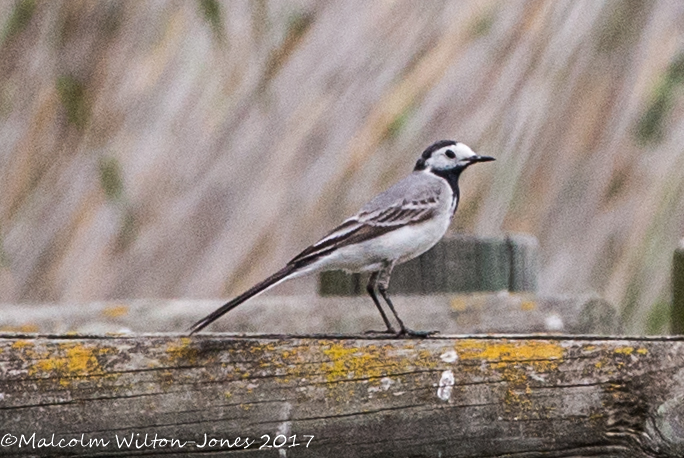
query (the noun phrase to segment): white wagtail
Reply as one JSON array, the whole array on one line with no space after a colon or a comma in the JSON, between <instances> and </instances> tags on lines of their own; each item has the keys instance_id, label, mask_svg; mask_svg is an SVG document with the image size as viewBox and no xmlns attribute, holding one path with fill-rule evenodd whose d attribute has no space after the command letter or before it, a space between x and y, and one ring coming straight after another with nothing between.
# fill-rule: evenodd
<instances>
[{"instance_id":1,"label":"white wagtail","mask_svg":"<svg viewBox=\"0 0 684 458\"><path fill-rule=\"evenodd\" d=\"M399 317L387 293L391 272L395 266L418 256L434 246L443 236L448 228L458 205L459 193L458 181L462 171L474 163L495 160L491 157L477 155L466 145L457 141L443 140L431 145L423 152L411 174L364 205L358 213L345 221L319 241L304 250L279 271L252 287L195 324L191 329L191 334L200 330L245 301L286 280L317 272L332 270L342 270L350 273L361 272L371 272L367 290L378 309L387 328L383 333L424 337L431 333L414 331L407 328ZM376 288L391 310L400 326L400 332L395 332L376 295Z\"/></svg>"}]
</instances>

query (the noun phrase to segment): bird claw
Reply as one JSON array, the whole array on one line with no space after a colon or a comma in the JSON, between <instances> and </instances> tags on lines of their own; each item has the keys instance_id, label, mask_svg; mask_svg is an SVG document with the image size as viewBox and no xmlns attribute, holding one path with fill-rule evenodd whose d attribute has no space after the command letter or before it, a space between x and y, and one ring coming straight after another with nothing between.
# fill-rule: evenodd
<instances>
[{"instance_id":1,"label":"bird claw","mask_svg":"<svg viewBox=\"0 0 684 458\"><path fill-rule=\"evenodd\" d=\"M439 333L439 331L415 331L407 328L403 328L395 335L398 337L421 338L426 338Z\"/></svg>"},{"instance_id":2,"label":"bird claw","mask_svg":"<svg viewBox=\"0 0 684 458\"><path fill-rule=\"evenodd\" d=\"M390 329L392 328L381 331L373 330L369 330L364 332L364 335L385 335L392 336L397 335L397 332L393 329Z\"/></svg>"}]
</instances>

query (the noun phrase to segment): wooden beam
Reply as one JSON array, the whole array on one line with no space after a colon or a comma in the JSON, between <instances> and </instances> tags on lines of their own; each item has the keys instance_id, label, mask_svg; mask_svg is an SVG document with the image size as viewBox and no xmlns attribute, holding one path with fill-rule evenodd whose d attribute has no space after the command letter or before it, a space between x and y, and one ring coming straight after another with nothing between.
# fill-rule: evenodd
<instances>
[{"instance_id":1,"label":"wooden beam","mask_svg":"<svg viewBox=\"0 0 684 458\"><path fill-rule=\"evenodd\" d=\"M526 234L508 234L505 238L506 244L510 254L510 265L509 284L508 291L513 292L532 292L537 291L537 280L539 268L539 245L536 237Z\"/></svg>"},{"instance_id":2,"label":"wooden beam","mask_svg":"<svg viewBox=\"0 0 684 458\"><path fill-rule=\"evenodd\" d=\"M449 294L422 296L394 296L394 302L400 315L410 328L435 330L448 334L559 332L575 334L618 334L621 330L618 313L611 304L595 296L543 296L503 293ZM133 332L173 332L186 330L195 322L221 305L221 300L174 300L151 299L147 300L32 305L26 304L3 304L0 316L0 332L80 333ZM261 296L249 301L213 324L209 330L228 332L255 332L283 334L343 333L360 333L370 329L381 329L383 325L379 314L369 297L320 297L312 296Z\"/></svg>"},{"instance_id":3,"label":"wooden beam","mask_svg":"<svg viewBox=\"0 0 684 458\"><path fill-rule=\"evenodd\" d=\"M684 239L682 239L679 244L673 255L672 278L672 299L671 332L674 334L684 334Z\"/></svg>"},{"instance_id":4,"label":"wooden beam","mask_svg":"<svg viewBox=\"0 0 684 458\"><path fill-rule=\"evenodd\" d=\"M260 446L270 447L266 456L317 457L423 456L484 457L681 457L684 453L684 344L683 338L619 339L534 336L449 337L418 340L328 336L313 337L209 335L189 337L177 335L115 336L46 336L1 334L0 340L0 454L17 456L66 454L120 456L135 454L184 455L233 450L251 444L246 454L257 453ZM124 438L133 440L132 445L121 444Z\"/></svg>"},{"instance_id":5,"label":"wooden beam","mask_svg":"<svg viewBox=\"0 0 684 458\"><path fill-rule=\"evenodd\" d=\"M478 237L470 235L459 234L445 237L433 248L417 258L397 266L392 275L390 290L391 294L425 294L506 291L517 292L534 292L537 288L538 260L538 243L535 237L522 234L510 234L504 237ZM319 277L319 293L323 296L336 296L365 295L368 275L355 274L350 275L337 271L323 273Z\"/></svg>"}]
</instances>

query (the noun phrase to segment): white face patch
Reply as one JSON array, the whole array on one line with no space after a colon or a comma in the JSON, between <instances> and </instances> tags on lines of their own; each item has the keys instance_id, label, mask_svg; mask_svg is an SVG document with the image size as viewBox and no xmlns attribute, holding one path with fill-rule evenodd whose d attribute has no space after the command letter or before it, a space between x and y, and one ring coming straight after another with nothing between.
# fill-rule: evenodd
<instances>
[{"instance_id":1,"label":"white face patch","mask_svg":"<svg viewBox=\"0 0 684 458\"><path fill-rule=\"evenodd\" d=\"M469 147L463 143L458 143L452 147L453 150L456 155L456 160L461 161L469 159L476 155L474 151Z\"/></svg>"},{"instance_id":2,"label":"white face patch","mask_svg":"<svg viewBox=\"0 0 684 458\"><path fill-rule=\"evenodd\" d=\"M440 170L451 169L457 167L466 167L469 163L469 159L476 155L471 148L460 142L453 145L446 146L433 152L430 157L425 162L426 166L433 170Z\"/></svg>"}]
</instances>

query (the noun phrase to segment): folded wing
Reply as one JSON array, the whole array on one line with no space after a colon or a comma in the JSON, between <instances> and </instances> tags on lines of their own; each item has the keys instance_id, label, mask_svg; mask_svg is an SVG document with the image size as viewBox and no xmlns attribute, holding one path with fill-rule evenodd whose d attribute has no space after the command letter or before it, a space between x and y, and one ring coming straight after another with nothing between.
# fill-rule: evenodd
<instances>
[{"instance_id":1,"label":"folded wing","mask_svg":"<svg viewBox=\"0 0 684 458\"><path fill-rule=\"evenodd\" d=\"M289 265L302 266L310 263L330 252L342 247L366 241L407 225L418 224L431 218L438 209L441 189L436 183L427 183L412 181L410 190L402 189L407 185L404 180L378 196L366 205L354 216L346 220L320 240L306 249L290 261Z\"/></svg>"}]
</instances>

